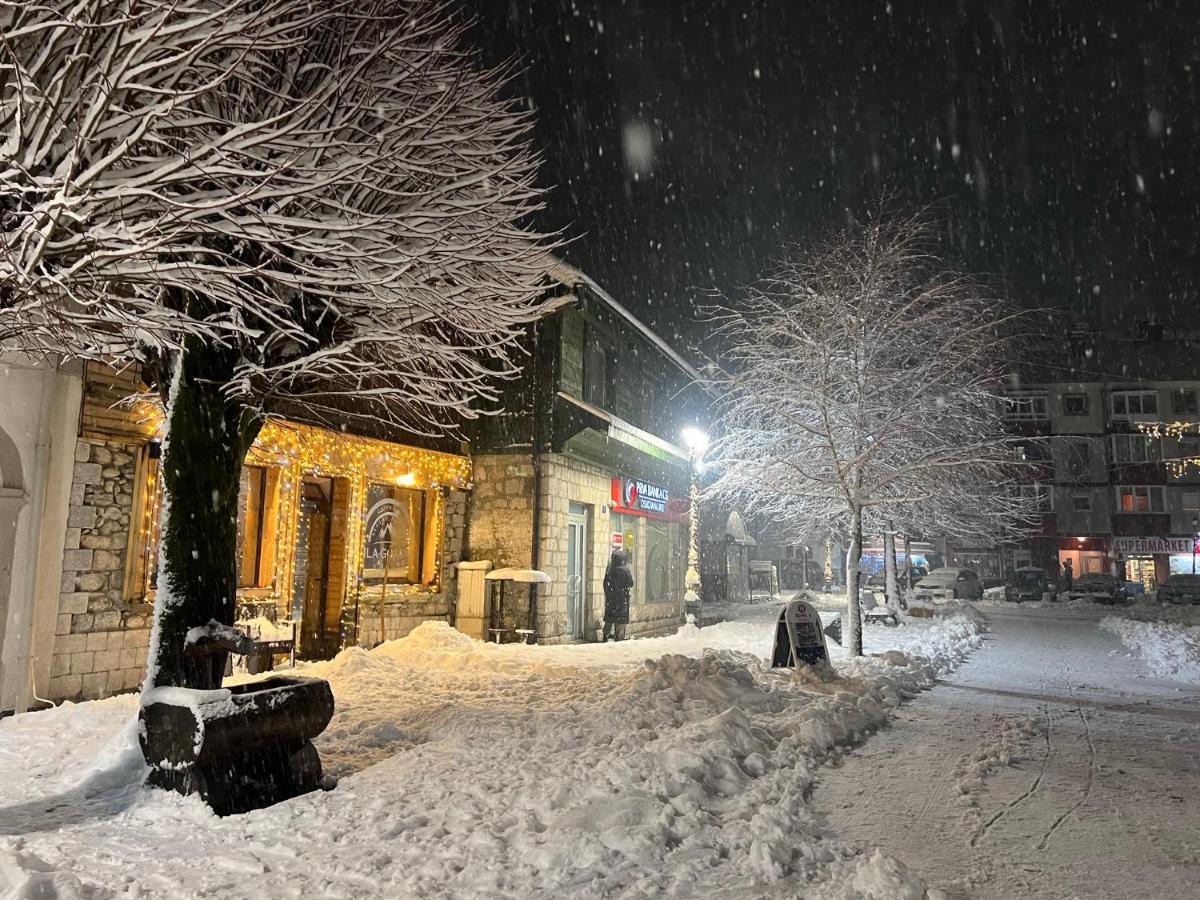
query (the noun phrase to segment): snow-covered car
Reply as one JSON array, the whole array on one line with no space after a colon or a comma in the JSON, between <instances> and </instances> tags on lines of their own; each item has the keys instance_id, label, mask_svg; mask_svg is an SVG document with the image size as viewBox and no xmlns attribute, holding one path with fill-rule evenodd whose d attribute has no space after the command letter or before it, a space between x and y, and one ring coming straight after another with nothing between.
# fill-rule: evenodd
<instances>
[{"instance_id":1,"label":"snow-covered car","mask_svg":"<svg viewBox=\"0 0 1200 900\"><path fill-rule=\"evenodd\" d=\"M1005 585L1005 600L1013 602L1041 601L1044 594L1048 592L1053 596L1056 590L1049 577L1043 569L1035 567L1022 567L1015 570L1010 576Z\"/></svg>"},{"instance_id":2,"label":"snow-covered car","mask_svg":"<svg viewBox=\"0 0 1200 900\"><path fill-rule=\"evenodd\" d=\"M1200 603L1200 574L1176 574L1168 577L1158 589L1157 596L1160 603Z\"/></svg>"},{"instance_id":3,"label":"snow-covered car","mask_svg":"<svg viewBox=\"0 0 1200 900\"><path fill-rule=\"evenodd\" d=\"M943 567L935 570L916 584L914 588L914 594L917 601L938 602L960 599L965 600L981 600L983 595L983 587L976 572L970 569L954 567Z\"/></svg>"},{"instance_id":4,"label":"snow-covered car","mask_svg":"<svg viewBox=\"0 0 1200 900\"><path fill-rule=\"evenodd\" d=\"M1084 598L1104 603L1124 604L1130 602L1130 597L1123 581L1119 581L1115 576L1105 573L1086 573L1076 578L1071 588L1067 593L1068 597L1072 599Z\"/></svg>"}]
</instances>

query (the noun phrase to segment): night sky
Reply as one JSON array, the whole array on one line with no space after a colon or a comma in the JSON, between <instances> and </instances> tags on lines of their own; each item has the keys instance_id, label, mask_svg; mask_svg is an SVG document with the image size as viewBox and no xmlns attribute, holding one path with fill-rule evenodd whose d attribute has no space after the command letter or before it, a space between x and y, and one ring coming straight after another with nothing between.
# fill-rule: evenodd
<instances>
[{"instance_id":1,"label":"night sky","mask_svg":"<svg viewBox=\"0 0 1200 900\"><path fill-rule=\"evenodd\" d=\"M578 239L564 254L666 334L692 335L692 305L714 288L731 292L760 273L784 242L802 240L858 214L884 184L914 206L932 204L940 217L946 253L956 265L986 277L1022 304L1063 309L1109 324L1196 310L1197 207L1200 200L1197 81L1200 76L1200 2L953 0L491 0L477 8L476 38L491 63L517 53L528 68L510 89L529 98L538 112L537 141L544 154L543 183L553 186L544 223Z\"/></svg>"}]
</instances>

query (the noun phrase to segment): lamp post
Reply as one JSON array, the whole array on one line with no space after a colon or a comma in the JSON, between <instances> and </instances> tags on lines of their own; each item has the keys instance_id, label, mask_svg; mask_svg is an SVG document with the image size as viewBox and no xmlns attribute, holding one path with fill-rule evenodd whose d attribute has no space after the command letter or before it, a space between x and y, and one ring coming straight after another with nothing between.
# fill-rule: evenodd
<instances>
[{"instance_id":1,"label":"lamp post","mask_svg":"<svg viewBox=\"0 0 1200 900\"><path fill-rule=\"evenodd\" d=\"M685 577L685 610L692 607L695 611L696 624L700 625L701 581L699 570L699 497L698 468L700 460L708 446L708 435L698 428L690 426L682 430L681 437L688 452L690 469L688 566Z\"/></svg>"},{"instance_id":2,"label":"lamp post","mask_svg":"<svg viewBox=\"0 0 1200 900\"><path fill-rule=\"evenodd\" d=\"M1192 575L1196 574L1196 544L1198 539L1200 539L1200 517L1193 516L1191 520L1193 544L1192 555Z\"/></svg>"}]
</instances>

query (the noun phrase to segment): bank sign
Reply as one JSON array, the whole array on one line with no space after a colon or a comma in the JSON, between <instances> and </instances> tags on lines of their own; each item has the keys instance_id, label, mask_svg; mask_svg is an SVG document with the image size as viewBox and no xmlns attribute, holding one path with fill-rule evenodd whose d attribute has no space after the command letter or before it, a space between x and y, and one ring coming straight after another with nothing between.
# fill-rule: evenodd
<instances>
[{"instance_id":1,"label":"bank sign","mask_svg":"<svg viewBox=\"0 0 1200 900\"><path fill-rule=\"evenodd\" d=\"M1195 543L1191 537L1114 537L1113 542L1113 551L1128 554L1192 554Z\"/></svg>"},{"instance_id":2,"label":"bank sign","mask_svg":"<svg viewBox=\"0 0 1200 900\"><path fill-rule=\"evenodd\" d=\"M613 499L615 503L626 510L660 514L666 514L670 498L668 488L638 479L621 477L613 479Z\"/></svg>"}]
</instances>

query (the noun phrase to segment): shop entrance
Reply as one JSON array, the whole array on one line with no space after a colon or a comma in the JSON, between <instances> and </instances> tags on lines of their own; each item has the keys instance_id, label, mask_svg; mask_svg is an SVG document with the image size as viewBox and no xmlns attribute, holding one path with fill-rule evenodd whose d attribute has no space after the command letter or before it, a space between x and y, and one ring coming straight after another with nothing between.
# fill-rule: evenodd
<instances>
[{"instance_id":1,"label":"shop entrance","mask_svg":"<svg viewBox=\"0 0 1200 900\"><path fill-rule=\"evenodd\" d=\"M1157 585L1154 558L1150 555L1143 556L1131 556L1126 558L1124 576L1125 580L1142 584L1147 592L1153 592Z\"/></svg>"},{"instance_id":2,"label":"shop entrance","mask_svg":"<svg viewBox=\"0 0 1200 900\"><path fill-rule=\"evenodd\" d=\"M293 617L300 620L300 657L307 659L330 658L336 653L339 645L337 615L331 615L330 595L331 589L331 550L333 542L334 497L335 485L333 477L306 476L302 482L295 552L295 566L293 580Z\"/></svg>"},{"instance_id":3,"label":"shop entrance","mask_svg":"<svg viewBox=\"0 0 1200 900\"><path fill-rule=\"evenodd\" d=\"M587 510L584 505L571 503L568 515L567 577L566 590L566 630L568 638L579 639L584 637L586 628L588 564L587 543Z\"/></svg>"}]
</instances>

